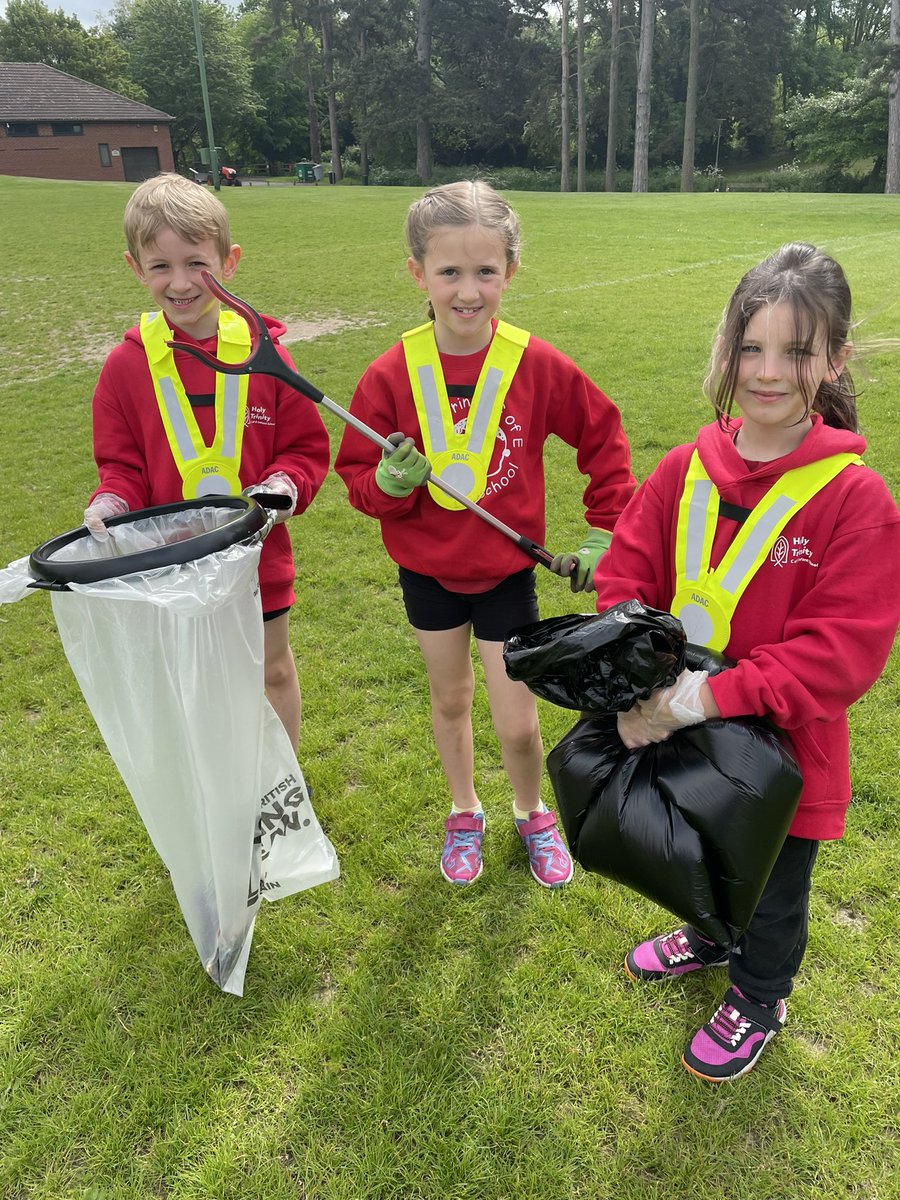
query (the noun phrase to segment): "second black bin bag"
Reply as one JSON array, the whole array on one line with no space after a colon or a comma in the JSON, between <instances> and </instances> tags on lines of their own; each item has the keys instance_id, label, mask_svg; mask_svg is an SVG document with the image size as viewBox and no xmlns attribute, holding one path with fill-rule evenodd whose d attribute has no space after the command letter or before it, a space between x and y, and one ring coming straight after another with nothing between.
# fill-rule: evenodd
<instances>
[{"instance_id":1,"label":"second black bin bag","mask_svg":"<svg viewBox=\"0 0 900 1200\"><path fill-rule=\"evenodd\" d=\"M507 673L544 698L582 712L582 718L548 755L547 765L566 835L574 857L586 869L621 882L664 907L724 947L734 946L748 925L793 818L801 791L800 773L782 734L763 719L715 719L677 731L666 741L629 752L618 737L615 712L624 711L658 687L671 684L684 667L716 673L731 666L721 655L686 644L680 624L673 616L628 600L596 616L550 618L513 631L503 650Z\"/></svg>"}]
</instances>

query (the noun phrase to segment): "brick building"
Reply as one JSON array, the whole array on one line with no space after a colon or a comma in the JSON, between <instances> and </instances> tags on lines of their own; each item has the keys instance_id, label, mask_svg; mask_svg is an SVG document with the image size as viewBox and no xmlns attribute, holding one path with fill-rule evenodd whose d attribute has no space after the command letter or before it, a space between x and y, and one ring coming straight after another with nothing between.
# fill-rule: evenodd
<instances>
[{"instance_id":1,"label":"brick building","mask_svg":"<svg viewBox=\"0 0 900 1200\"><path fill-rule=\"evenodd\" d=\"M64 180L123 181L138 182L159 172L174 170L170 128L175 117L42 64L0 62L0 175L21 176Z\"/></svg>"}]
</instances>

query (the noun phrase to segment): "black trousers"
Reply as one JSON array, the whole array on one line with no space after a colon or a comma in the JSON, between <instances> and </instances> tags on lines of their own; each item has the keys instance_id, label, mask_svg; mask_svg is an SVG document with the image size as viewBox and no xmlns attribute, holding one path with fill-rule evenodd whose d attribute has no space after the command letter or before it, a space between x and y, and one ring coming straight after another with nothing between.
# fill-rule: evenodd
<instances>
[{"instance_id":1,"label":"black trousers","mask_svg":"<svg viewBox=\"0 0 900 1200\"><path fill-rule=\"evenodd\" d=\"M749 926L729 957L729 974L732 984L751 1000L769 1006L791 994L794 979L804 955L808 939L809 897L812 871L819 847L819 841L788 836L777 859Z\"/></svg>"}]
</instances>

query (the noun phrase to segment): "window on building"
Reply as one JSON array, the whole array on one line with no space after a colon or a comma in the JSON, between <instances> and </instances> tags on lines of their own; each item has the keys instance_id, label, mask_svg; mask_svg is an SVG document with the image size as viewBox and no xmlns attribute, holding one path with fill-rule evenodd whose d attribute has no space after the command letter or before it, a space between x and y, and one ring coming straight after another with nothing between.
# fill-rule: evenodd
<instances>
[{"instance_id":1,"label":"window on building","mask_svg":"<svg viewBox=\"0 0 900 1200\"><path fill-rule=\"evenodd\" d=\"M111 158L109 145L105 143L99 143L99 153L101 166L108 167L111 165Z\"/></svg>"},{"instance_id":2,"label":"window on building","mask_svg":"<svg viewBox=\"0 0 900 1200\"><path fill-rule=\"evenodd\" d=\"M57 136L79 136L83 134L83 125L79 123L57 122L51 124L52 135Z\"/></svg>"},{"instance_id":3,"label":"window on building","mask_svg":"<svg viewBox=\"0 0 900 1200\"><path fill-rule=\"evenodd\" d=\"M37 122L9 122L5 124L8 137L38 137L38 126Z\"/></svg>"}]
</instances>

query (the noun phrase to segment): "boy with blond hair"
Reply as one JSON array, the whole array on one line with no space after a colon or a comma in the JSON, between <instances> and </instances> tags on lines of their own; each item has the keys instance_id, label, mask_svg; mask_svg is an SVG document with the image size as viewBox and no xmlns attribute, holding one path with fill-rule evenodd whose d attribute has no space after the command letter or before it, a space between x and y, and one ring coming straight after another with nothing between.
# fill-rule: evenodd
<instances>
[{"instance_id":1,"label":"boy with blond hair","mask_svg":"<svg viewBox=\"0 0 900 1200\"><path fill-rule=\"evenodd\" d=\"M306 510L324 480L329 464L329 437L317 409L286 384L264 375L232 376L218 373L188 354L168 346L170 339L197 345L230 362L239 362L250 353L250 333L242 317L223 309L200 277L204 268L223 283L233 278L241 256L241 246L232 243L227 211L208 190L176 174L163 174L141 183L127 203L124 219L127 264L150 295L157 311L145 313L104 362L93 399L93 448L100 481L85 510L85 524L97 540L109 537L104 521L117 514L211 494L237 494L248 488L280 493L291 500L263 545L259 570L265 639L265 689L296 750L302 701L288 636L288 612L294 601L295 566L290 538L282 521ZM275 343L287 328L271 317L264 318ZM279 346L281 357L292 366L288 352Z\"/></svg>"}]
</instances>

